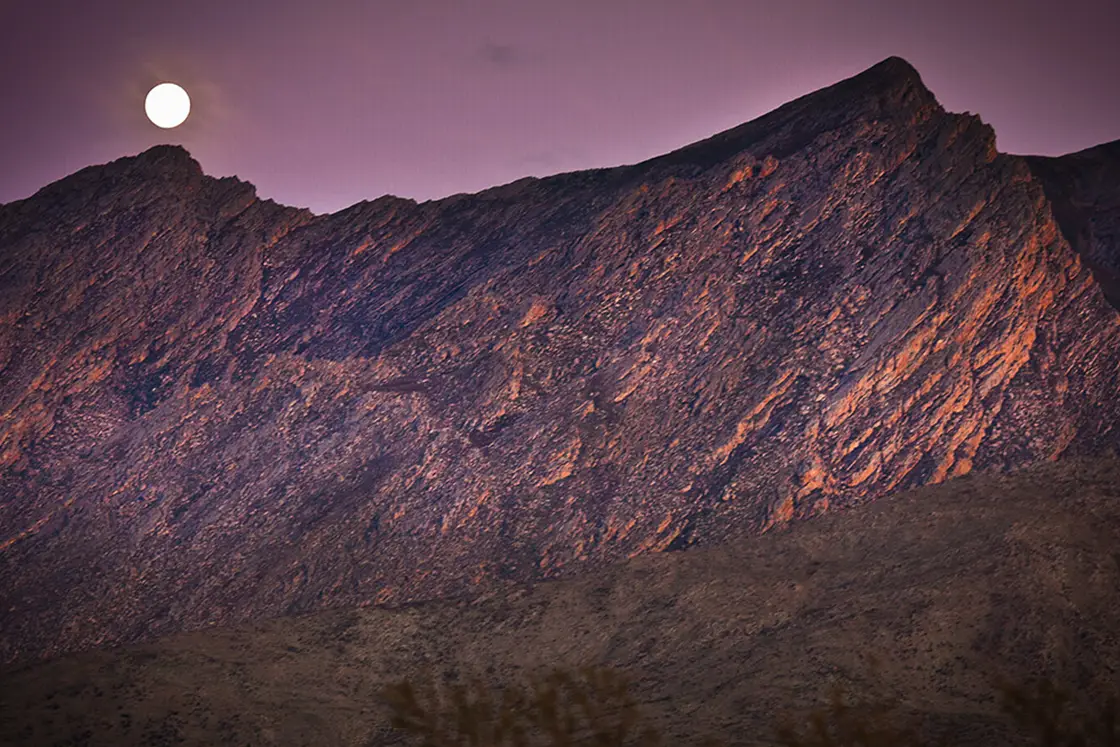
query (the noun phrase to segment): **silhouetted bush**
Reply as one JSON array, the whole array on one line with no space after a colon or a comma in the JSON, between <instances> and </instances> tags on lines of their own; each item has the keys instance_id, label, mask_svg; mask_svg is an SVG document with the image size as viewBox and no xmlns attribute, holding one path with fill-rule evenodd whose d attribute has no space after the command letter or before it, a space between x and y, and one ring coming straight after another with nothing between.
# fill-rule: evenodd
<instances>
[{"instance_id":1,"label":"silhouetted bush","mask_svg":"<svg viewBox=\"0 0 1120 747\"><path fill-rule=\"evenodd\" d=\"M623 675L606 669L584 668L574 673L562 669L531 679L526 686L494 689L477 679L468 684L398 683L383 690L382 698L392 711L391 726L420 738L423 747L496 747L503 745L526 747L530 745L620 747L625 745L658 746L664 741L655 729L641 724L641 716ZM1120 710L1116 693L1109 694L1088 708L1077 709L1069 691L1044 678L1021 686L1001 677L993 678L1003 712L1039 747L1120 747ZM787 715L778 720L774 733L777 745L791 747L953 747L947 744L922 739L916 726L900 724L897 716L898 700L883 698L850 702L842 685L832 687L827 705L798 718ZM713 746L721 743L708 737L699 743Z\"/></svg>"},{"instance_id":2,"label":"silhouetted bush","mask_svg":"<svg viewBox=\"0 0 1120 747\"><path fill-rule=\"evenodd\" d=\"M391 725L421 738L423 747L523 745L547 744L562 747L579 744L612 747L631 744L660 745L659 736L651 729L638 730L639 713L622 675L607 669L585 668L575 673L557 669L547 675L533 678L525 687L504 687L496 694L477 678L469 684L456 683L438 687L428 682L419 687L403 681L383 691L383 698L393 711Z\"/></svg>"},{"instance_id":3,"label":"silhouetted bush","mask_svg":"<svg viewBox=\"0 0 1120 747\"><path fill-rule=\"evenodd\" d=\"M1033 737L1036 743L1045 747L1120 747L1120 714L1116 692L1106 693L1091 702L1080 704L1075 702L1069 690L1043 678L1024 685L1017 685L1002 677L997 677L994 683L1001 696L1002 709L1027 733Z\"/></svg>"},{"instance_id":4,"label":"silhouetted bush","mask_svg":"<svg viewBox=\"0 0 1120 747\"><path fill-rule=\"evenodd\" d=\"M883 747L923 746L932 747L937 743L921 741L915 728L895 723L897 719L890 704L869 702L847 703L844 687L837 685L832 688L828 706L811 712L804 719L804 729L798 728L795 719L788 716L780 719L775 729L778 744L787 747Z\"/></svg>"}]
</instances>

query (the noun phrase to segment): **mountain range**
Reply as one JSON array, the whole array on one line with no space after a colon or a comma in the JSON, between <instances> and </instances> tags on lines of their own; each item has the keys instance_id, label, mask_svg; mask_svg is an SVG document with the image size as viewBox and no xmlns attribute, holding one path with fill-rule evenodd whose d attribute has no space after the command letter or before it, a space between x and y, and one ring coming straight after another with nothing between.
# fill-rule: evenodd
<instances>
[{"instance_id":1,"label":"mountain range","mask_svg":"<svg viewBox=\"0 0 1120 747\"><path fill-rule=\"evenodd\" d=\"M740 541L838 509L969 474L1114 452L1120 440L1120 143L1058 158L1000 154L993 130L974 115L947 113L908 62L892 59L734 129L641 164L534 179L424 203L387 196L326 216L277 205L237 178L211 179L182 147L165 146L78 172L0 210L0 662L12 665L202 628L320 610L448 598L591 571L635 556Z\"/></svg>"}]
</instances>

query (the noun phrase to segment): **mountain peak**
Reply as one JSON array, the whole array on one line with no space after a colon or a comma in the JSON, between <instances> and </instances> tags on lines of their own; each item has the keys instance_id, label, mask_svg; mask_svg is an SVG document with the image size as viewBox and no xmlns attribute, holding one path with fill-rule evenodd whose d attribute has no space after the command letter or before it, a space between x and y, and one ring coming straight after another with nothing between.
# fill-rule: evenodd
<instances>
[{"instance_id":1,"label":"mountain peak","mask_svg":"<svg viewBox=\"0 0 1120 747\"><path fill-rule=\"evenodd\" d=\"M932 92L926 87L917 69L903 57L891 56L857 74L818 91L810 93L795 100L792 104L799 103L817 108L842 107L865 113L884 111L898 111L932 107L943 111Z\"/></svg>"},{"instance_id":2,"label":"mountain peak","mask_svg":"<svg viewBox=\"0 0 1120 747\"><path fill-rule=\"evenodd\" d=\"M183 146L175 144L161 144L151 147L133 157L120 159L114 163L145 176L158 175L165 177L171 176L191 178L196 178L203 175L202 166Z\"/></svg>"},{"instance_id":3,"label":"mountain peak","mask_svg":"<svg viewBox=\"0 0 1120 747\"><path fill-rule=\"evenodd\" d=\"M186 148L177 144L158 144L147 149L135 156L135 160L150 163L157 163L182 167L184 166L197 165L198 162L194 159Z\"/></svg>"},{"instance_id":4,"label":"mountain peak","mask_svg":"<svg viewBox=\"0 0 1120 747\"><path fill-rule=\"evenodd\" d=\"M161 144L149 148L134 156L121 157L106 163L91 165L45 186L32 196L49 204L56 200L71 201L92 190L103 189L106 184L120 184L155 181L181 184L207 178L200 164L186 149L179 145ZM30 207L30 201L24 200L25 206Z\"/></svg>"},{"instance_id":5,"label":"mountain peak","mask_svg":"<svg viewBox=\"0 0 1120 747\"><path fill-rule=\"evenodd\" d=\"M941 108L935 96L925 84L918 70L909 62L901 57L893 56L885 59L850 80L854 82L862 82L870 87L883 92L897 92L901 97L895 100L901 105L914 104Z\"/></svg>"},{"instance_id":6,"label":"mountain peak","mask_svg":"<svg viewBox=\"0 0 1120 747\"><path fill-rule=\"evenodd\" d=\"M899 56L890 56L868 69L865 74L872 74L895 80L909 80L921 82L921 77L917 69L907 60Z\"/></svg>"},{"instance_id":7,"label":"mountain peak","mask_svg":"<svg viewBox=\"0 0 1120 747\"><path fill-rule=\"evenodd\" d=\"M894 120L907 127L936 115L945 113L934 95L924 84L918 71L904 58L892 56L853 76L795 99L772 111L748 122L644 163L687 165L706 168L754 147L765 147L776 157L781 158L809 145L817 136L858 120Z\"/></svg>"}]
</instances>

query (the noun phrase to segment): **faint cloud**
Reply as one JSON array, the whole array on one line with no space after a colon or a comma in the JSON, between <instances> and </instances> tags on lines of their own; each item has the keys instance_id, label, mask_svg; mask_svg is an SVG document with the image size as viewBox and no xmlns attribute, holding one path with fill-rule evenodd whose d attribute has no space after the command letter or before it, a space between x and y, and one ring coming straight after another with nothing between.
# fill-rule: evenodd
<instances>
[{"instance_id":1,"label":"faint cloud","mask_svg":"<svg viewBox=\"0 0 1120 747\"><path fill-rule=\"evenodd\" d=\"M522 49L510 44L500 44L492 42L486 42L478 51L478 57L485 63L490 66L501 69L509 69L522 66L526 59Z\"/></svg>"}]
</instances>

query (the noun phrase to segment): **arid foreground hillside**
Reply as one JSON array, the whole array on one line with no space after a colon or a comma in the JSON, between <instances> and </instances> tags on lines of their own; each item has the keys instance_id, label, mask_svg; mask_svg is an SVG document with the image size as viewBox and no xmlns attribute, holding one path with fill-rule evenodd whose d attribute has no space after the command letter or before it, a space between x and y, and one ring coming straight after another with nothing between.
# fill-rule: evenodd
<instances>
[{"instance_id":1,"label":"arid foreground hillside","mask_svg":"<svg viewBox=\"0 0 1120 747\"><path fill-rule=\"evenodd\" d=\"M400 678L477 674L499 684L551 666L609 665L631 675L641 708L673 744L693 744L708 734L735 744L765 744L777 715L817 706L832 682L902 700L901 710L952 745L1015 745L998 711L987 677L1048 675L1086 695L1100 684L1120 684L1120 459L1101 461L1062 460L1008 476L976 474L822 516L722 547L647 555L576 578L509 588L468 601L428 603L395 610L371 608L326 612L220 630L182 634L148 645L88 652L0 674L0 743L19 745L354 745L395 743L376 695L382 685ZM873 686L866 676L872 652L881 659L883 678Z\"/></svg>"},{"instance_id":2,"label":"arid foreground hillside","mask_svg":"<svg viewBox=\"0 0 1120 747\"><path fill-rule=\"evenodd\" d=\"M326 608L442 597L482 585L575 573L645 552L712 544L976 469L1008 469L1055 457L1096 453L1120 442L1120 321L1078 250L1102 268L1118 249L1110 243L1109 149L1052 163L999 154L992 130L975 116L946 113L910 65L896 58L731 131L636 166L555 176L421 204L389 196L325 217L259 200L249 183L207 177L183 149L166 147L82 171L0 210L0 662L26 661L178 631ZM1058 216L1046 191L1046 166L1054 166L1051 192L1074 208Z\"/></svg>"}]
</instances>

